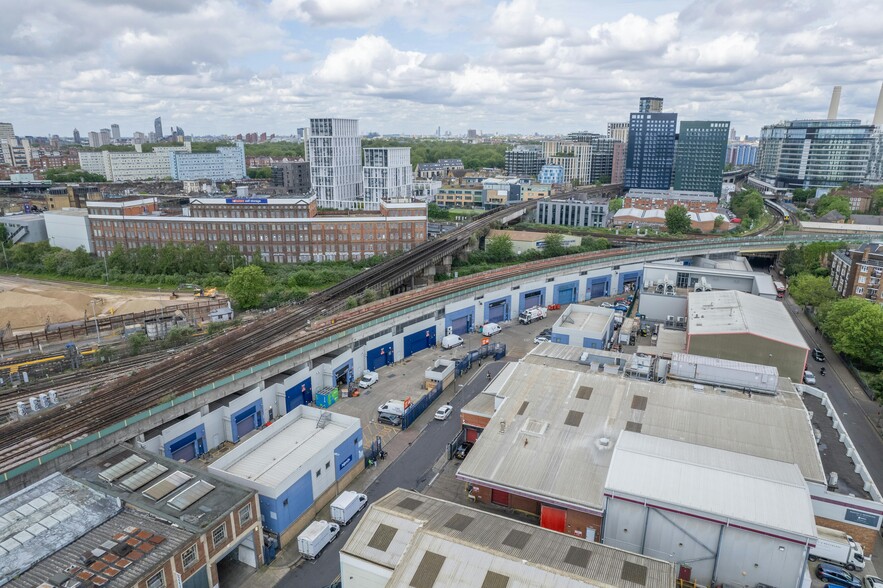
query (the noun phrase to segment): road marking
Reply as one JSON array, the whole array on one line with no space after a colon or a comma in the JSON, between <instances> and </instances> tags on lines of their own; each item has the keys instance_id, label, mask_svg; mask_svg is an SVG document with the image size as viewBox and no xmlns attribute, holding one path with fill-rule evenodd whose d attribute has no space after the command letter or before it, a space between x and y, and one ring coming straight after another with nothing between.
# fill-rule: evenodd
<instances>
[{"instance_id":1,"label":"road marking","mask_svg":"<svg viewBox=\"0 0 883 588\"><path fill-rule=\"evenodd\" d=\"M431 487L440 474L440 472L437 472L427 485L426 487Z\"/></svg>"}]
</instances>

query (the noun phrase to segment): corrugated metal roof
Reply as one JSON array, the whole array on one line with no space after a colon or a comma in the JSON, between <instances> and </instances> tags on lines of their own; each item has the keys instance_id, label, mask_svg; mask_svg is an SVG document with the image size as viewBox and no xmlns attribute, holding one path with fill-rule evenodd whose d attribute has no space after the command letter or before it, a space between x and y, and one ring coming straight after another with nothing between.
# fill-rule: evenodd
<instances>
[{"instance_id":1,"label":"corrugated metal roof","mask_svg":"<svg viewBox=\"0 0 883 588\"><path fill-rule=\"evenodd\" d=\"M709 367L716 367L762 374L778 378L778 369L773 366L743 362L733 360L682 353L672 353L672 361L708 366Z\"/></svg>"},{"instance_id":2,"label":"corrugated metal roof","mask_svg":"<svg viewBox=\"0 0 883 588\"><path fill-rule=\"evenodd\" d=\"M641 423L641 431L646 434L797 464L806 479L824 483L825 477L806 409L796 394L782 393L772 397L757 395L751 397L735 392L723 393L673 381L663 384L584 371L586 366L572 365L575 369L539 365L526 360L518 364L508 364L496 379L506 384L499 394L508 397L491 420L480 440L460 467L458 477L480 484L485 483L536 495L545 500L597 511L602 509L603 486L616 440L628 422ZM521 430L528 419L550 423L542 435L527 435ZM564 424L569 410L578 410L584 413L578 428ZM641 411L631 408L634 395L647 396L646 409ZM593 387L589 400L576 399L581 386ZM516 414L525 400L530 402L522 415ZM610 439L606 447L601 439ZM548 361L535 356L534 361Z\"/></svg>"},{"instance_id":3,"label":"corrugated metal roof","mask_svg":"<svg viewBox=\"0 0 883 588\"><path fill-rule=\"evenodd\" d=\"M791 533L808 539L816 536L815 520L809 492L804 479L796 465L698 445L636 433L622 432L616 445L605 484L605 492L619 495L623 493L658 503L663 503L746 523L751 526Z\"/></svg>"},{"instance_id":4,"label":"corrugated metal roof","mask_svg":"<svg viewBox=\"0 0 883 588\"><path fill-rule=\"evenodd\" d=\"M804 349L809 348L793 321L786 307L780 302L741 292L729 291L694 292L688 294L688 331L690 335L717 334L748 333Z\"/></svg>"},{"instance_id":5,"label":"corrugated metal roof","mask_svg":"<svg viewBox=\"0 0 883 588\"><path fill-rule=\"evenodd\" d=\"M474 588L487 578L489 572L510 578L509 586L577 588L587 586L630 588L669 588L674 585L674 568L672 564L545 529L515 520L404 490L399 488L371 505L341 552L394 570L387 587L410 587L426 554L434 554L433 561L444 558L434 575L434 586ZM384 552L370 547L369 542L381 524L398 529L390 546ZM623 579L626 563L647 571L644 584ZM405 497L421 502L414 510L398 507ZM513 531L517 531L524 542L506 541ZM468 524L449 525L455 519ZM492 583L501 580L491 576ZM591 552L586 561L585 551Z\"/></svg>"}]
</instances>

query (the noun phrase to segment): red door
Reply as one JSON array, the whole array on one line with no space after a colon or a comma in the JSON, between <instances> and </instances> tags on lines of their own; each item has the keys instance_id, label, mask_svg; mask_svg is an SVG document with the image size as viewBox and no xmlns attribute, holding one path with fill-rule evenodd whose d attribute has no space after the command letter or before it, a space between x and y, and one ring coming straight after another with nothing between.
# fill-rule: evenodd
<instances>
[{"instance_id":1,"label":"red door","mask_svg":"<svg viewBox=\"0 0 883 588\"><path fill-rule=\"evenodd\" d=\"M509 505L510 496L508 492L492 489L491 502L495 504L508 507Z\"/></svg>"},{"instance_id":2,"label":"red door","mask_svg":"<svg viewBox=\"0 0 883 588\"><path fill-rule=\"evenodd\" d=\"M566 512L565 510L543 505L541 506L541 519L540 521L541 527L552 530L561 532L565 532L566 526Z\"/></svg>"},{"instance_id":3,"label":"red door","mask_svg":"<svg viewBox=\"0 0 883 588\"><path fill-rule=\"evenodd\" d=\"M465 441L473 443L477 442L478 436L478 431L470 428L465 428Z\"/></svg>"}]
</instances>

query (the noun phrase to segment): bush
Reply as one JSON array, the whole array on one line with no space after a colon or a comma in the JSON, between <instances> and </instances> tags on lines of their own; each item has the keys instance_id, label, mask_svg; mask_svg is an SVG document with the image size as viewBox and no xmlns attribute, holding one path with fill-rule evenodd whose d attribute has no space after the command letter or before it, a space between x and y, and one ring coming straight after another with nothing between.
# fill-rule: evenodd
<instances>
[{"instance_id":1,"label":"bush","mask_svg":"<svg viewBox=\"0 0 883 588\"><path fill-rule=\"evenodd\" d=\"M182 346L190 341L194 332L192 328L185 326L171 328L163 339L162 346L168 349Z\"/></svg>"},{"instance_id":2,"label":"bush","mask_svg":"<svg viewBox=\"0 0 883 588\"><path fill-rule=\"evenodd\" d=\"M142 332L134 333L128 336L128 343L131 355L139 355L143 349L149 342L149 340L146 334Z\"/></svg>"}]
</instances>

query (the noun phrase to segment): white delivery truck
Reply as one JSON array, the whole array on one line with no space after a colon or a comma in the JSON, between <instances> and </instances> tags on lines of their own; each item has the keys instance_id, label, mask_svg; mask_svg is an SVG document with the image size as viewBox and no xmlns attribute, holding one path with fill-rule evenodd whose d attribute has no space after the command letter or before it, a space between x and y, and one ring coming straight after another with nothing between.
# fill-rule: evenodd
<instances>
[{"instance_id":1,"label":"white delivery truck","mask_svg":"<svg viewBox=\"0 0 883 588\"><path fill-rule=\"evenodd\" d=\"M332 520L345 526L351 521L353 517L367 505L367 496L353 491L343 491L332 503L330 508Z\"/></svg>"},{"instance_id":2,"label":"white delivery truck","mask_svg":"<svg viewBox=\"0 0 883 588\"><path fill-rule=\"evenodd\" d=\"M378 408L378 413L386 414L390 414L398 416L403 416L405 408L403 401L395 400L389 400Z\"/></svg>"},{"instance_id":3,"label":"white delivery truck","mask_svg":"<svg viewBox=\"0 0 883 588\"><path fill-rule=\"evenodd\" d=\"M815 547L809 550L809 561L823 560L844 566L849 570L863 570L865 566L865 559L862 546L846 533L838 530L817 526L818 536L818 541Z\"/></svg>"},{"instance_id":4,"label":"white delivery truck","mask_svg":"<svg viewBox=\"0 0 883 588\"><path fill-rule=\"evenodd\" d=\"M464 340L458 335L454 334L450 334L443 337L441 344L443 349L450 349L464 344Z\"/></svg>"},{"instance_id":5,"label":"white delivery truck","mask_svg":"<svg viewBox=\"0 0 883 588\"><path fill-rule=\"evenodd\" d=\"M486 337L488 337L501 332L501 328L498 324L494 323L487 323L481 327L481 333Z\"/></svg>"},{"instance_id":6,"label":"white delivery truck","mask_svg":"<svg viewBox=\"0 0 883 588\"><path fill-rule=\"evenodd\" d=\"M299 552L307 559L315 559L329 543L336 538L340 530L340 526L335 523L330 523L327 521L321 520L312 522L298 537L297 540Z\"/></svg>"},{"instance_id":7,"label":"white delivery truck","mask_svg":"<svg viewBox=\"0 0 883 588\"><path fill-rule=\"evenodd\" d=\"M546 318L547 314L547 308L539 306L535 306L522 311L519 315L519 322L522 324L529 324L535 321Z\"/></svg>"}]
</instances>

